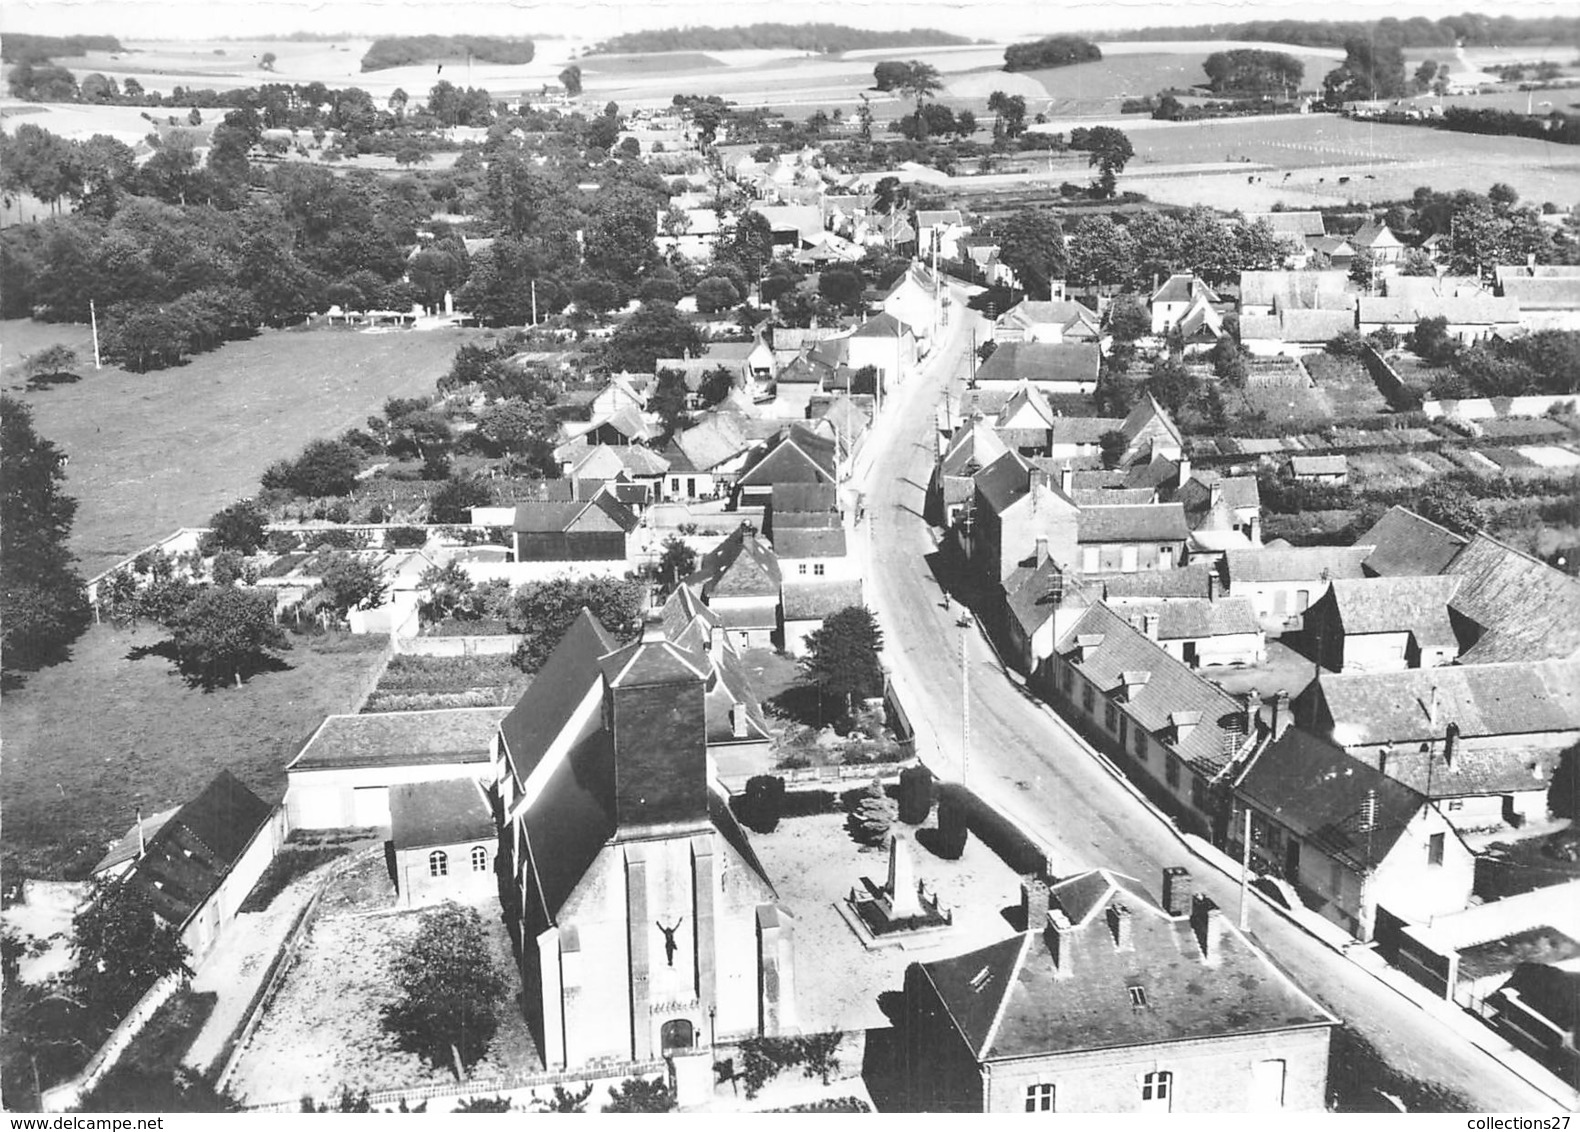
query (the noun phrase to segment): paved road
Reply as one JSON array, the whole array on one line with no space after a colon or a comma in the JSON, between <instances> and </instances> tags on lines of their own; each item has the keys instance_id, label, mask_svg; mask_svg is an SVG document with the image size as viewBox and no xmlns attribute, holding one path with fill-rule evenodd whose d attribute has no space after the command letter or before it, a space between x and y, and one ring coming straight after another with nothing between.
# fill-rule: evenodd
<instances>
[{"instance_id":1,"label":"paved road","mask_svg":"<svg viewBox=\"0 0 1580 1132\"><path fill-rule=\"evenodd\" d=\"M1119 783L1004 670L977 632L958 629L926 561L934 542L921 516L933 450L934 407L945 384L966 372L973 327L983 339L982 321L956 296L948 339L925 369L894 393L873 448L873 471L867 482L868 537L856 541L867 559L868 597L885 630L887 662L917 730L919 754L944 777L959 778L962 729L962 641L968 651L970 702L969 786L1005 809L1049 845L1051 869L1060 874L1098 865L1135 875L1157 893L1164 866L1189 866L1197 885L1232 915L1238 907L1238 885L1192 856L1173 829ZM1492 1112L1557 1111L1549 1098L1351 962L1253 899L1249 923L1253 935L1302 986L1371 1041L1398 1070L1469 1096L1478 1108Z\"/></svg>"}]
</instances>

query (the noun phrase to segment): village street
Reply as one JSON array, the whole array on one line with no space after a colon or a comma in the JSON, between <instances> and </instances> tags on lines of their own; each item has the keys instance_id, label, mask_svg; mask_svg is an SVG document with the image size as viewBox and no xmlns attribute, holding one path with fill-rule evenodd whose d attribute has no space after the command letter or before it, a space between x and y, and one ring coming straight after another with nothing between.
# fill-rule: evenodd
<instances>
[{"instance_id":1,"label":"village street","mask_svg":"<svg viewBox=\"0 0 1580 1132\"><path fill-rule=\"evenodd\" d=\"M1090 867L1107 867L1135 876L1156 894L1164 866L1188 866L1197 886L1233 916L1238 906L1238 884L1205 861L1195 858L1175 830L1115 779L1041 704L1005 673L978 630L958 627L959 605L947 610L926 558L936 547L922 516L925 488L933 466L935 406L945 386L967 372L972 342L986 339L986 321L965 307L965 289L956 287L945 340L923 368L892 394L871 446L871 472L866 479L866 531L855 542L864 563L868 599L885 632L885 661L918 734L918 754L941 777L958 780L961 772L963 642L969 665L969 756L965 771L969 787L1008 813L1047 847L1052 871L1059 875ZM1249 926L1256 939L1304 988L1376 1046L1401 1071L1466 1095L1484 1112L1560 1111L1553 1101L1414 1004L1378 982L1374 976L1253 898Z\"/></svg>"}]
</instances>

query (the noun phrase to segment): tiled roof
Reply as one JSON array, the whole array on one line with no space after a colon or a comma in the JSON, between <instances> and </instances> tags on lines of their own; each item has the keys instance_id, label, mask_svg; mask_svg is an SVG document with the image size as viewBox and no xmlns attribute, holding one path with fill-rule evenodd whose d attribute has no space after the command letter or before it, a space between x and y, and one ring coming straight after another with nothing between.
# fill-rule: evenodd
<instances>
[{"instance_id":1,"label":"tiled roof","mask_svg":"<svg viewBox=\"0 0 1580 1132\"><path fill-rule=\"evenodd\" d=\"M1421 646L1458 646L1447 608L1460 584L1458 579L1433 576L1348 579L1337 579L1332 582L1329 593L1338 613L1343 632L1347 635L1377 633L1411 632Z\"/></svg>"},{"instance_id":2,"label":"tiled roof","mask_svg":"<svg viewBox=\"0 0 1580 1132\"><path fill-rule=\"evenodd\" d=\"M538 533L558 533L568 530L589 508L598 507L625 532L629 533L639 525L640 519L619 501L607 494L599 494L590 499L569 503L539 502L520 502L516 508L514 527L517 532Z\"/></svg>"},{"instance_id":3,"label":"tiled roof","mask_svg":"<svg viewBox=\"0 0 1580 1132\"><path fill-rule=\"evenodd\" d=\"M1369 249L1375 246L1386 246L1397 247L1402 246L1402 241L1382 222L1370 221L1363 224L1349 239L1352 246L1358 249Z\"/></svg>"},{"instance_id":4,"label":"tiled roof","mask_svg":"<svg viewBox=\"0 0 1580 1132\"><path fill-rule=\"evenodd\" d=\"M973 421L961 425L955 432L941 461L943 474L947 476L963 476L968 474L968 467L974 463L979 470L1003 456L1008 449L990 425L983 421Z\"/></svg>"},{"instance_id":5,"label":"tiled roof","mask_svg":"<svg viewBox=\"0 0 1580 1132\"><path fill-rule=\"evenodd\" d=\"M1177 425L1151 394L1146 392L1123 421L1119 429L1132 444L1154 420L1161 422L1167 434L1183 448L1184 443L1183 436Z\"/></svg>"},{"instance_id":6,"label":"tiled roof","mask_svg":"<svg viewBox=\"0 0 1580 1132\"><path fill-rule=\"evenodd\" d=\"M1500 746L1494 749L1459 749L1446 762L1441 752L1434 750L1424 753L1414 746L1396 749L1386 757L1382 769L1388 776L1435 800L1454 797L1515 793L1547 789L1561 760L1561 753L1555 749ZM1369 755L1356 755L1364 760L1371 759Z\"/></svg>"},{"instance_id":7,"label":"tiled roof","mask_svg":"<svg viewBox=\"0 0 1580 1132\"><path fill-rule=\"evenodd\" d=\"M1101 583L1105 597L1117 599L1140 598L1184 599L1209 597L1210 577L1214 568L1198 563L1194 563L1168 571L1141 571L1134 574L1124 574L1105 577Z\"/></svg>"},{"instance_id":8,"label":"tiled roof","mask_svg":"<svg viewBox=\"0 0 1580 1132\"><path fill-rule=\"evenodd\" d=\"M1478 532L1443 571L1461 581L1451 604L1455 611L1486 630L1461 658L1465 664L1580 656L1580 580Z\"/></svg>"},{"instance_id":9,"label":"tiled roof","mask_svg":"<svg viewBox=\"0 0 1580 1132\"><path fill-rule=\"evenodd\" d=\"M1254 607L1248 599L1225 598L1210 600L1202 598L1150 599L1111 599L1110 605L1135 626L1139 617L1150 616L1157 618L1157 636L1159 640L1181 640L1202 639L1216 636L1261 633L1261 628Z\"/></svg>"},{"instance_id":10,"label":"tiled roof","mask_svg":"<svg viewBox=\"0 0 1580 1132\"><path fill-rule=\"evenodd\" d=\"M1078 541L1082 543L1127 542L1183 540L1189 535L1189 530L1183 508L1178 503L1160 504L1082 507L1078 519Z\"/></svg>"},{"instance_id":11,"label":"tiled roof","mask_svg":"<svg viewBox=\"0 0 1580 1132\"><path fill-rule=\"evenodd\" d=\"M451 845L467 842L494 842L497 837L492 811L477 780L469 778L392 785L389 792L392 840L395 850Z\"/></svg>"},{"instance_id":12,"label":"tiled roof","mask_svg":"<svg viewBox=\"0 0 1580 1132\"><path fill-rule=\"evenodd\" d=\"M1326 342L1347 331L1356 330L1356 316L1353 309L1339 310L1291 310L1280 313L1280 332L1278 336L1282 341L1308 344Z\"/></svg>"},{"instance_id":13,"label":"tiled roof","mask_svg":"<svg viewBox=\"0 0 1580 1132\"><path fill-rule=\"evenodd\" d=\"M1104 870L1055 884L1050 894L1074 925L1062 961L1072 965L1073 975L1060 975L1046 936L1047 924L966 954L920 965L974 1058L983 1062L1180 1042L1205 1041L1233 1035L1259 1035L1284 1029L1331 1025L1334 1020L1228 924L1213 942L1215 958L1204 961L1190 919L1168 917L1136 879ZM1130 943L1124 951L1116 947L1109 921L1110 909L1121 905L1130 916ZM1144 989L1146 1007L1133 1005L1132 987Z\"/></svg>"},{"instance_id":14,"label":"tiled roof","mask_svg":"<svg viewBox=\"0 0 1580 1132\"><path fill-rule=\"evenodd\" d=\"M1451 324L1497 325L1520 323L1521 307L1516 299L1481 294L1467 297L1435 297L1411 298L1360 297L1358 304L1360 325L1414 323L1423 318L1444 317Z\"/></svg>"},{"instance_id":15,"label":"tiled roof","mask_svg":"<svg viewBox=\"0 0 1580 1132\"><path fill-rule=\"evenodd\" d=\"M1502 287L1503 295L1518 302L1521 310L1580 310L1580 277L1546 278L1510 278L1505 280Z\"/></svg>"},{"instance_id":16,"label":"tiled roof","mask_svg":"<svg viewBox=\"0 0 1580 1132\"><path fill-rule=\"evenodd\" d=\"M585 607L552 651L517 704L505 716L497 727L517 776L523 783L569 720L597 677L597 661L617 647L617 641Z\"/></svg>"},{"instance_id":17,"label":"tiled roof","mask_svg":"<svg viewBox=\"0 0 1580 1132\"><path fill-rule=\"evenodd\" d=\"M1240 278L1240 302L1242 306L1266 306L1278 310L1311 309L1340 306L1353 311L1354 295L1347 293L1349 281L1346 271L1243 271Z\"/></svg>"},{"instance_id":18,"label":"tiled roof","mask_svg":"<svg viewBox=\"0 0 1580 1132\"><path fill-rule=\"evenodd\" d=\"M891 314L883 313L866 320L850 334L850 338L900 338L911 334L911 329Z\"/></svg>"},{"instance_id":19,"label":"tiled roof","mask_svg":"<svg viewBox=\"0 0 1580 1132\"><path fill-rule=\"evenodd\" d=\"M1051 423L1049 430L1050 444L1098 444L1104 432L1117 431L1123 422L1115 418L1056 416Z\"/></svg>"},{"instance_id":20,"label":"tiled roof","mask_svg":"<svg viewBox=\"0 0 1580 1132\"><path fill-rule=\"evenodd\" d=\"M918 227L925 228L939 225L962 224L962 217L960 211L955 208L945 210L918 210L916 214L916 222Z\"/></svg>"},{"instance_id":21,"label":"tiled roof","mask_svg":"<svg viewBox=\"0 0 1580 1132\"><path fill-rule=\"evenodd\" d=\"M1466 544L1465 538L1396 504L1386 512L1373 527L1358 539L1357 545L1369 545L1375 548L1365 560L1365 566L1370 573L1383 576L1412 575L1432 575L1441 573Z\"/></svg>"},{"instance_id":22,"label":"tiled roof","mask_svg":"<svg viewBox=\"0 0 1580 1132\"><path fill-rule=\"evenodd\" d=\"M994 422L998 428L1008 428L1019 418L1023 421L1017 428L1023 429L1029 427L1023 422L1028 410L1032 417L1042 425L1051 427L1056 417L1045 395L1028 379L1023 377L998 412Z\"/></svg>"},{"instance_id":23,"label":"tiled roof","mask_svg":"<svg viewBox=\"0 0 1580 1132\"><path fill-rule=\"evenodd\" d=\"M1007 605L1028 638L1048 620L1063 601L1073 599L1079 594L1082 606L1090 603L1077 579L1063 575L1054 561L1050 558L1035 566L1017 566L1003 584Z\"/></svg>"},{"instance_id":24,"label":"tiled roof","mask_svg":"<svg viewBox=\"0 0 1580 1132\"><path fill-rule=\"evenodd\" d=\"M834 440L811 431L799 425L792 425L781 433L764 454L745 471L738 482L744 486L770 486L782 483L834 483L836 479L836 446Z\"/></svg>"},{"instance_id":25,"label":"tiled roof","mask_svg":"<svg viewBox=\"0 0 1580 1132\"><path fill-rule=\"evenodd\" d=\"M702 557L695 572L688 582L699 586L704 598L771 597L776 598L781 584L781 572L777 558L772 549L755 534L748 534L744 526L738 528L714 549Z\"/></svg>"},{"instance_id":26,"label":"tiled roof","mask_svg":"<svg viewBox=\"0 0 1580 1132\"><path fill-rule=\"evenodd\" d=\"M743 424L741 418L733 414L714 413L708 415L695 426L676 435L674 442L697 472L707 472L748 450L755 444Z\"/></svg>"},{"instance_id":27,"label":"tiled roof","mask_svg":"<svg viewBox=\"0 0 1580 1132\"><path fill-rule=\"evenodd\" d=\"M785 581L782 594L783 616L786 621L821 619L850 606L861 605L863 600L862 583L858 581Z\"/></svg>"},{"instance_id":28,"label":"tiled roof","mask_svg":"<svg viewBox=\"0 0 1580 1132\"><path fill-rule=\"evenodd\" d=\"M329 716L288 767L290 771L324 770L488 761L492 738L511 709L500 707L473 708Z\"/></svg>"},{"instance_id":29,"label":"tiled roof","mask_svg":"<svg viewBox=\"0 0 1580 1132\"><path fill-rule=\"evenodd\" d=\"M1200 297L1211 303L1215 303L1221 301L1217 293L1198 276L1187 274L1172 274L1151 296L1150 302L1154 304L1161 302L1188 302Z\"/></svg>"},{"instance_id":30,"label":"tiled roof","mask_svg":"<svg viewBox=\"0 0 1580 1132\"><path fill-rule=\"evenodd\" d=\"M1027 464L1014 452L1007 453L980 470L974 477L977 492L981 494L986 504L995 512L1000 514L1009 506L1030 490Z\"/></svg>"},{"instance_id":31,"label":"tiled roof","mask_svg":"<svg viewBox=\"0 0 1580 1132\"><path fill-rule=\"evenodd\" d=\"M1543 661L1450 666L1389 672L1321 675L1312 694L1321 698L1336 729L1335 738L1347 747L1441 739L1448 724L1455 722L1464 738L1580 731L1580 661ZM1437 709L1432 711L1435 689Z\"/></svg>"},{"instance_id":32,"label":"tiled roof","mask_svg":"<svg viewBox=\"0 0 1580 1132\"><path fill-rule=\"evenodd\" d=\"M1299 211L1283 211L1245 213L1245 222L1249 225L1264 221L1277 233L1303 237L1310 236L1321 236L1325 234L1325 222L1322 212L1305 210Z\"/></svg>"},{"instance_id":33,"label":"tiled roof","mask_svg":"<svg viewBox=\"0 0 1580 1132\"><path fill-rule=\"evenodd\" d=\"M1043 343L1023 341L1000 343L994 353L977 369L976 382L1007 384L1024 379L1041 383L1067 383L1096 381L1101 353L1096 343L1082 342Z\"/></svg>"},{"instance_id":34,"label":"tiled roof","mask_svg":"<svg viewBox=\"0 0 1580 1132\"><path fill-rule=\"evenodd\" d=\"M723 626L730 629L777 629L780 604L780 596L776 593L771 597L758 597L746 599L732 599L721 603L715 610Z\"/></svg>"},{"instance_id":35,"label":"tiled roof","mask_svg":"<svg viewBox=\"0 0 1580 1132\"><path fill-rule=\"evenodd\" d=\"M1259 483L1255 476L1241 476L1227 475L1207 470L1195 470L1190 480L1176 493L1175 499L1184 505L1188 513L1203 511L1209 507L1214 483L1220 485L1223 502L1231 509L1260 509Z\"/></svg>"},{"instance_id":36,"label":"tiled roof","mask_svg":"<svg viewBox=\"0 0 1580 1132\"><path fill-rule=\"evenodd\" d=\"M1100 318L1094 310L1074 300L1052 301L1025 300L1008 310L996 320L995 326L1027 329L1040 326L1056 326L1067 332L1073 329L1096 331L1100 328Z\"/></svg>"},{"instance_id":37,"label":"tiled roof","mask_svg":"<svg viewBox=\"0 0 1580 1132\"><path fill-rule=\"evenodd\" d=\"M1155 502L1157 492L1146 488L1073 488L1071 497L1080 506L1084 508L1118 505L1147 505Z\"/></svg>"},{"instance_id":38,"label":"tiled roof","mask_svg":"<svg viewBox=\"0 0 1580 1132\"><path fill-rule=\"evenodd\" d=\"M1292 456L1290 463L1292 473L1297 476L1335 475L1348 474L1347 456L1341 455L1331 456Z\"/></svg>"},{"instance_id":39,"label":"tiled roof","mask_svg":"<svg viewBox=\"0 0 1580 1132\"><path fill-rule=\"evenodd\" d=\"M699 620L706 627L714 627L720 623L718 617L702 600L696 589L688 584L682 582L669 597L662 608L662 621L666 637L679 642L681 634Z\"/></svg>"},{"instance_id":40,"label":"tiled roof","mask_svg":"<svg viewBox=\"0 0 1580 1132\"><path fill-rule=\"evenodd\" d=\"M1228 766L1245 740L1244 713L1239 701L1186 666L1129 623L1123 613L1100 603L1086 612L1057 646L1060 653L1069 653L1080 636L1099 635L1102 643L1088 649L1079 666L1085 676L1106 693L1122 686L1123 672L1149 672L1150 680L1132 694L1124 710L1159 741L1167 744L1199 773L1211 779ZM1170 715L1181 712L1199 712L1200 721L1183 740L1176 741Z\"/></svg>"},{"instance_id":41,"label":"tiled roof","mask_svg":"<svg viewBox=\"0 0 1580 1132\"><path fill-rule=\"evenodd\" d=\"M829 528L795 528L775 529L774 536L775 551L780 558L787 559L844 557L847 553L846 534L844 529L838 526Z\"/></svg>"},{"instance_id":42,"label":"tiled roof","mask_svg":"<svg viewBox=\"0 0 1580 1132\"><path fill-rule=\"evenodd\" d=\"M1239 583L1293 582L1365 577L1362 564L1375 548L1364 538L1361 544L1351 547L1314 546L1283 549L1267 548L1227 552L1225 560L1230 588Z\"/></svg>"},{"instance_id":43,"label":"tiled roof","mask_svg":"<svg viewBox=\"0 0 1580 1132\"><path fill-rule=\"evenodd\" d=\"M1322 851L1360 871L1370 870L1384 860L1427 799L1325 741L1296 728L1289 728L1258 755L1236 786L1236 794Z\"/></svg>"},{"instance_id":44,"label":"tiled roof","mask_svg":"<svg viewBox=\"0 0 1580 1132\"><path fill-rule=\"evenodd\" d=\"M771 507L776 521L782 513L833 511L838 510L837 489L831 484L775 484L771 493Z\"/></svg>"}]
</instances>

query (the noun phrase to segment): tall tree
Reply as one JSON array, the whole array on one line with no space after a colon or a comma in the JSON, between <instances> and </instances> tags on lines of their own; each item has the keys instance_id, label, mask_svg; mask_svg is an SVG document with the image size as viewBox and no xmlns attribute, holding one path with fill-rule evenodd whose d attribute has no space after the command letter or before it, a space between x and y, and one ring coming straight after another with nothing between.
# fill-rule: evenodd
<instances>
[{"instance_id":1,"label":"tall tree","mask_svg":"<svg viewBox=\"0 0 1580 1132\"><path fill-rule=\"evenodd\" d=\"M80 575L67 544L78 504L60 491L66 458L53 443L38 436L33 427L31 410L21 402L0 394L0 664L8 675L64 661L71 643L88 627L91 615Z\"/></svg>"},{"instance_id":2,"label":"tall tree","mask_svg":"<svg viewBox=\"0 0 1580 1132\"><path fill-rule=\"evenodd\" d=\"M669 302L646 302L622 324L609 339L604 358L609 369L640 373L654 373L658 358L700 354L703 343L700 329Z\"/></svg>"},{"instance_id":3,"label":"tall tree","mask_svg":"<svg viewBox=\"0 0 1580 1132\"><path fill-rule=\"evenodd\" d=\"M641 585L628 579L607 577L573 578L564 576L522 586L513 597L505 618L511 632L523 634L525 639L512 659L516 666L530 673L539 669L584 607L590 610L607 631L623 643L633 639L639 634L645 606L645 596Z\"/></svg>"},{"instance_id":4,"label":"tall tree","mask_svg":"<svg viewBox=\"0 0 1580 1132\"><path fill-rule=\"evenodd\" d=\"M172 619L173 637L181 668L206 688L216 688L231 679L240 688L245 674L276 651L290 648L289 641L274 619L274 601L271 595L255 590L225 586L202 588Z\"/></svg>"},{"instance_id":5,"label":"tall tree","mask_svg":"<svg viewBox=\"0 0 1580 1132\"><path fill-rule=\"evenodd\" d=\"M210 553L225 550L232 550L244 555L251 555L264 545L266 539L265 516L253 500L241 500L216 512L208 521L208 535L205 541L205 550Z\"/></svg>"},{"instance_id":6,"label":"tall tree","mask_svg":"<svg viewBox=\"0 0 1580 1132\"><path fill-rule=\"evenodd\" d=\"M383 1023L403 1048L416 1053L432 1066L448 1065L462 1081L468 1069L485 1055L497 1029L499 1009L509 987L492 957L479 913L450 902L423 914L414 939L394 963L393 975L400 997L382 1010Z\"/></svg>"},{"instance_id":7,"label":"tall tree","mask_svg":"<svg viewBox=\"0 0 1580 1132\"><path fill-rule=\"evenodd\" d=\"M562 70L558 77L570 97L577 97L583 92L582 69L577 65L571 64Z\"/></svg>"},{"instance_id":8,"label":"tall tree","mask_svg":"<svg viewBox=\"0 0 1580 1132\"><path fill-rule=\"evenodd\" d=\"M1099 168L1099 187L1105 197L1114 197L1118 173L1122 173L1134 153L1132 145L1127 135L1115 127L1097 126L1088 130L1089 165Z\"/></svg>"},{"instance_id":9,"label":"tall tree","mask_svg":"<svg viewBox=\"0 0 1580 1132\"><path fill-rule=\"evenodd\" d=\"M176 927L158 917L146 892L141 886L103 878L93 881L85 901L73 919L72 946L74 961L66 980L86 1006L108 1019L119 1020L159 979L186 968L189 953Z\"/></svg>"},{"instance_id":10,"label":"tall tree","mask_svg":"<svg viewBox=\"0 0 1580 1132\"><path fill-rule=\"evenodd\" d=\"M842 697L848 714L856 697L876 697L884 693L884 676L879 654L883 646L883 636L874 614L864 606L850 606L828 616L821 627L807 637L807 657L804 663L806 673L821 692Z\"/></svg>"},{"instance_id":11,"label":"tall tree","mask_svg":"<svg viewBox=\"0 0 1580 1132\"><path fill-rule=\"evenodd\" d=\"M1000 244L1000 261L1013 272L1019 285L1030 295L1046 299L1050 294L1050 281L1065 277L1067 266L1062 229L1056 214L1050 210L1027 208L1012 214L1001 223L996 234Z\"/></svg>"}]
</instances>

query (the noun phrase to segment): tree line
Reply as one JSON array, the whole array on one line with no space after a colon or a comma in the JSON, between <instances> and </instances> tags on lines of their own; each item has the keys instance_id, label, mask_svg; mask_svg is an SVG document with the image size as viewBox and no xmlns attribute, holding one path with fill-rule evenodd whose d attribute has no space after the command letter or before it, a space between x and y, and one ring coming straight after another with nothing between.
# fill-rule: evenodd
<instances>
[{"instance_id":1,"label":"tree line","mask_svg":"<svg viewBox=\"0 0 1580 1132\"><path fill-rule=\"evenodd\" d=\"M1236 49L1211 53L1202 65L1208 77L1208 86L1216 94L1298 90L1304 77L1305 67L1299 59L1286 53L1254 49Z\"/></svg>"},{"instance_id":2,"label":"tree line","mask_svg":"<svg viewBox=\"0 0 1580 1132\"><path fill-rule=\"evenodd\" d=\"M643 30L622 34L599 43L589 54L630 54L681 51L715 51L753 49L791 50L830 54L859 50L965 45L973 40L929 27L900 30L871 30L830 23L792 24L765 22L737 27L693 27Z\"/></svg>"},{"instance_id":3,"label":"tree line","mask_svg":"<svg viewBox=\"0 0 1580 1132\"><path fill-rule=\"evenodd\" d=\"M1086 62L1101 61L1102 53L1096 44L1076 36L1052 36L1029 43L1012 44L1005 49L1004 71L1014 72L1066 66Z\"/></svg>"},{"instance_id":4,"label":"tree line","mask_svg":"<svg viewBox=\"0 0 1580 1132\"><path fill-rule=\"evenodd\" d=\"M105 35L87 35L53 36L8 32L0 43L0 62L13 63L37 63L63 57L81 57L91 51L117 53L124 50L117 37Z\"/></svg>"},{"instance_id":5,"label":"tree line","mask_svg":"<svg viewBox=\"0 0 1580 1132\"><path fill-rule=\"evenodd\" d=\"M1104 39L1128 41L1180 41L1216 39L1282 43L1298 46L1341 47L1351 38L1362 38L1377 44L1405 47L1453 47L1458 43L1474 46L1549 43L1572 46L1580 32L1580 18L1559 16L1539 17L1490 16L1469 12L1435 19L1419 16L1403 20L1391 16L1372 21L1255 20L1242 22L1124 29L1104 33Z\"/></svg>"},{"instance_id":6,"label":"tree line","mask_svg":"<svg viewBox=\"0 0 1580 1132\"><path fill-rule=\"evenodd\" d=\"M536 47L531 39L493 36L423 35L382 37L374 40L360 62L360 70L364 73L393 67L473 60L483 63L506 65L522 65L532 62Z\"/></svg>"}]
</instances>

